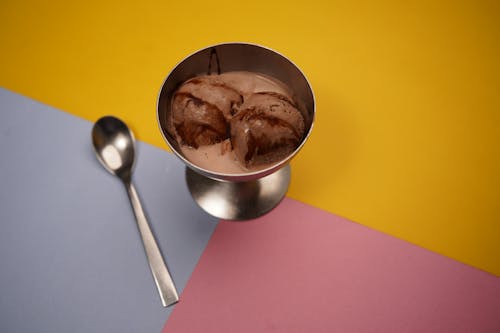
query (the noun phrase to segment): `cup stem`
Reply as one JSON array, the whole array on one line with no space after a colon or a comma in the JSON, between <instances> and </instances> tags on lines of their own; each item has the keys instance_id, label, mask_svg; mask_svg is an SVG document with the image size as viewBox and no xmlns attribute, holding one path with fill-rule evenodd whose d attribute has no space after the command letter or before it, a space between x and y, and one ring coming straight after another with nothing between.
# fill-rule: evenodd
<instances>
[{"instance_id":1,"label":"cup stem","mask_svg":"<svg viewBox=\"0 0 500 333\"><path fill-rule=\"evenodd\" d=\"M186 166L186 180L188 188L193 198L198 205L209 214L218 218L229 220L246 220L256 218L268 212L279 204L286 194L290 181L291 172L289 164L271 174L255 180L241 182L221 181L206 177L194 171L190 168Z\"/></svg>"}]
</instances>

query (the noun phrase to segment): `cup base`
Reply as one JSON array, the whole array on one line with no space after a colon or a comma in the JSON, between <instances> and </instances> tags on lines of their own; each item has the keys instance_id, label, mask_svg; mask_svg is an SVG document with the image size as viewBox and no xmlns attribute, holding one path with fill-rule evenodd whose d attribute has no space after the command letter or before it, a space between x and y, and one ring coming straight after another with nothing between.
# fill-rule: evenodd
<instances>
[{"instance_id":1,"label":"cup base","mask_svg":"<svg viewBox=\"0 0 500 333\"><path fill-rule=\"evenodd\" d=\"M271 174L255 180L242 182L237 182L221 181L206 177L194 171L190 168L186 166L186 180L188 188L195 202L205 211L211 215L218 218L229 220L241 221L256 218L265 214L277 206L284 197L288 189L291 173L289 164Z\"/></svg>"}]
</instances>

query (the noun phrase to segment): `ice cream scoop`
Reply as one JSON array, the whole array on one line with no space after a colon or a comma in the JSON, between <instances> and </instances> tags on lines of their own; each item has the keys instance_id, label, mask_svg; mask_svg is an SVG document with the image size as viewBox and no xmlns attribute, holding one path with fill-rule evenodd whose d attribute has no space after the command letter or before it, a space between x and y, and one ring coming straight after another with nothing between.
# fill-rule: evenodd
<instances>
[{"instance_id":1,"label":"ice cream scoop","mask_svg":"<svg viewBox=\"0 0 500 333\"><path fill-rule=\"evenodd\" d=\"M172 125L182 142L181 142L197 149L201 145L207 145L216 143L224 140L227 136L227 123L220 109L213 105L189 93L178 93L174 98L172 108Z\"/></svg>"},{"instance_id":2,"label":"ice cream scoop","mask_svg":"<svg viewBox=\"0 0 500 333\"><path fill-rule=\"evenodd\" d=\"M173 99L170 130L172 134L176 133L182 142L187 145L196 148L203 145L208 145L223 141L228 137L228 121L235 112L237 106L243 102L243 98L237 90L227 85L216 75L207 75L194 78L183 84L175 94Z\"/></svg>"},{"instance_id":3,"label":"ice cream scoop","mask_svg":"<svg viewBox=\"0 0 500 333\"><path fill-rule=\"evenodd\" d=\"M272 92L261 92L250 95L241 106L239 111L232 119L230 123L232 144L235 154L240 162L247 167L276 162L284 158L294 151L304 137L305 126L303 117L297 108L294 102L284 95Z\"/></svg>"}]
</instances>

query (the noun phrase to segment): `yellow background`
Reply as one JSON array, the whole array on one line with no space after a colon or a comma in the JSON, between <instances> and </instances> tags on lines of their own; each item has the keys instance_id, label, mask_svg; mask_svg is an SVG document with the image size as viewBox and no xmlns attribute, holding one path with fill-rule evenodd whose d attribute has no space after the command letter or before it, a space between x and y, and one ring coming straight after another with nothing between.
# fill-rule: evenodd
<instances>
[{"instance_id":1,"label":"yellow background","mask_svg":"<svg viewBox=\"0 0 500 333\"><path fill-rule=\"evenodd\" d=\"M259 43L285 54L302 69L312 84L317 99L317 117L313 135L292 164L293 176L289 196L490 272L500 276L500 7L498 1L185 1L25 1L3 0L0 4L0 85L91 121L105 114L115 114L130 123L138 138L165 149L156 124L155 107L157 93L166 74L187 54L215 43L237 41Z\"/></svg>"}]
</instances>

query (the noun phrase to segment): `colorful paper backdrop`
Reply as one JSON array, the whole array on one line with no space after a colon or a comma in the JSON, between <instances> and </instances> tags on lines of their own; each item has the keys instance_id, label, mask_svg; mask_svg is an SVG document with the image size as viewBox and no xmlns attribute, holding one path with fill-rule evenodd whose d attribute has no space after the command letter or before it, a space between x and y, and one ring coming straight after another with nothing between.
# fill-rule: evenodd
<instances>
[{"instance_id":1,"label":"colorful paper backdrop","mask_svg":"<svg viewBox=\"0 0 500 333\"><path fill-rule=\"evenodd\" d=\"M500 97L500 3L496 1L261 1L242 2L232 1L63 1L5 0L0 2L0 327L0 331L101 331L228 332L329 332L333 331L500 332ZM292 163L292 181L288 196L276 210L255 221L238 224L211 218L192 202L184 183L182 163L167 151L156 124L156 97L166 75L184 56L212 44L237 41L261 44L288 56L308 77L316 94L317 115L312 137ZM168 309L161 308L122 186L101 168L93 156L89 139L92 122L109 113L128 122L139 140L136 180L155 233L181 294L181 302Z\"/></svg>"},{"instance_id":2,"label":"colorful paper backdrop","mask_svg":"<svg viewBox=\"0 0 500 333\"><path fill-rule=\"evenodd\" d=\"M155 121L155 100L162 81L171 68L189 53L211 44L230 41L241 41L258 43L275 49L291 58L306 73L315 91L317 102L317 120L311 139L293 163L293 180L288 196L340 215L500 276L500 77L500 4L496 1L314 1L300 2L278 1L254 1L246 3L223 1L126 1L122 2L90 1L3 1L0 6L0 85L89 120L111 113L120 116L135 127L138 138L165 149Z\"/></svg>"}]
</instances>

